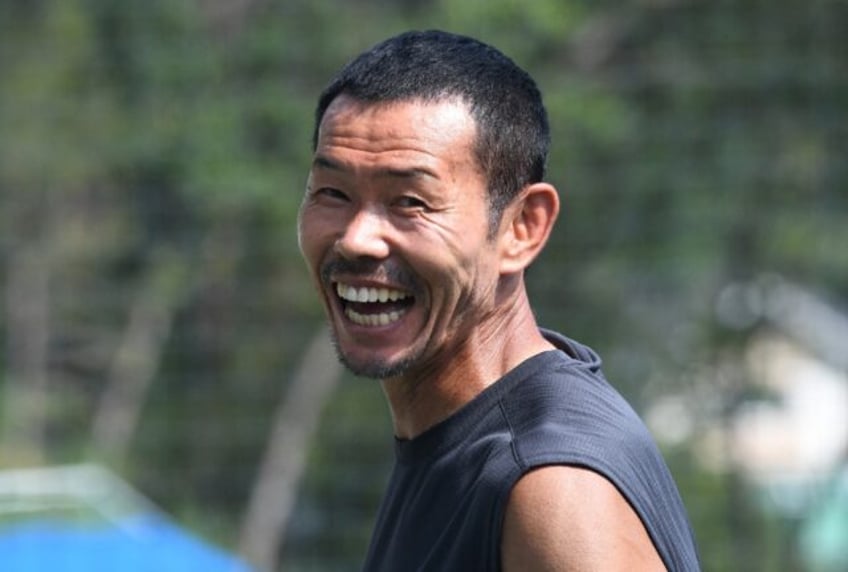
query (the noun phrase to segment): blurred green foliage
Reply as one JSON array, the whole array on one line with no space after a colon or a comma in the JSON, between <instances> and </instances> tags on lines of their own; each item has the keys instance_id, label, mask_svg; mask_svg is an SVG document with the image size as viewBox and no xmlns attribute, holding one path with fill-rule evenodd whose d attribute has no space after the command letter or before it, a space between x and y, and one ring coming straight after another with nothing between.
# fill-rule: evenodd
<instances>
[{"instance_id":1,"label":"blurred green foliage","mask_svg":"<svg viewBox=\"0 0 848 572\"><path fill-rule=\"evenodd\" d=\"M31 451L5 444L2 464L67 462L92 455L89 427L134 302L146 288L165 302L173 323L128 456L114 463L155 501L222 543L232 545L267 436L272 413L322 312L296 251L296 214L310 157L313 104L332 71L361 50L403 29L438 27L472 35L498 46L537 78L549 106L554 142L548 177L561 189L565 211L549 247L530 273L531 294L542 322L593 345L606 357L608 376L639 409L667 392L679 392L699 383L696 372L737 349L740 339L716 323L712 303L725 284L776 272L842 299L848 298L848 161L848 4L835 0L759 3L687 0L656 2L385 0L177 0L1 0L0 10L0 278L9 305L18 270L36 262L47 290L44 353L49 398L43 437ZM357 569L391 456L389 417L374 383L346 378L331 402L311 451L310 466L282 554L286 570ZM706 570L797 570L801 566L787 550L787 526L746 499L747 482L704 470L685 447L669 456L695 526ZM0 356L0 383L29 371L15 348L28 343L9 311L0 315L0 335L9 350ZM7 431L16 402L1 391Z\"/></svg>"}]
</instances>

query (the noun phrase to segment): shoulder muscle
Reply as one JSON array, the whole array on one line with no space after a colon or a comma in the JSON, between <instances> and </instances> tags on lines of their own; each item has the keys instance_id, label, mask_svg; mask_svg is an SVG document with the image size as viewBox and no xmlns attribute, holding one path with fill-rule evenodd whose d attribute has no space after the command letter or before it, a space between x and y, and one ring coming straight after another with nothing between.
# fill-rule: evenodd
<instances>
[{"instance_id":1,"label":"shoulder muscle","mask_svg":"<svg viewBox=\"0 0 848 572\"><path fill-rule=\"evenodd\" d=\"M513 488L507 507L503 528L501 552L504 571L624 571L660 571L665 569L640 519L616 487L600 474L580 467L555 465L539 468L523 476Z\"/></svg>"}]
</instances>

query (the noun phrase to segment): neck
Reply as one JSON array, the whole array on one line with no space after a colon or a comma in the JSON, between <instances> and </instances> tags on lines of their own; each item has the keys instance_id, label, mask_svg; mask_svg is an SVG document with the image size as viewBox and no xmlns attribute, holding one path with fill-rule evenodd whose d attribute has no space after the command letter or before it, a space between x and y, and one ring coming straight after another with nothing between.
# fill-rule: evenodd
<instances>
[{"instance_id":1,"label":"neck","mask_svg":"<svg viewBox=\"0 0 848 572\"><path fill-rule=\"evenodd\" d=\"M478 325L458 348L452 348L450 358L430 367L394 379L384 380L382 384L392 413L395 436L407 439L414 438L451 415L522 362L537 354L554 348L540 333L522 285L497 316Z\"/></svg>"}]
</instances>

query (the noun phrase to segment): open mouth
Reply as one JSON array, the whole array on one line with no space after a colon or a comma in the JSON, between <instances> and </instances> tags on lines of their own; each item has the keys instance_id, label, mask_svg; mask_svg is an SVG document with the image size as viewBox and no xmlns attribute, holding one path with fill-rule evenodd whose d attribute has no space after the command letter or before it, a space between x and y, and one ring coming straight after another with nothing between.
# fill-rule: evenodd
<instances>
[{"instance_id":1,"label":"open mouth","mask_svg":"<svg viewBox=\"0 0 848 572\"><path fill-rule=\"evenodd\" d=\"M414 303L415 299L413 295L404 291L388 288L364 287L356 287L339 282L334 285L345 316L352 322L361 326L386 326L398 321Z\"/></svg>"}]
</instances>

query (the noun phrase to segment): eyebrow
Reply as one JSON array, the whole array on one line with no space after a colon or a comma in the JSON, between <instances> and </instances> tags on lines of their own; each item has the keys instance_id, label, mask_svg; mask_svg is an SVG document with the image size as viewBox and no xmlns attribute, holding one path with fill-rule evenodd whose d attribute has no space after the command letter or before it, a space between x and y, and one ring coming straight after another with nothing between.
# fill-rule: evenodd
<instances>
[{"instance_id":1,"label":"eyebrow","mask_svg":"<svg viewBox=\"0 0 848 572\"><path fill-rule=\"evenodd\" d=\"M375 170L375 175L378 176L401 179L414 179L421 178L438 179L439 177L431 170L425 167L414 166L406 168L384 167ZM338 172L343 174L352 172L354 170L348 165L322 155L316 155L312 163L312 168L324 169Z\"/></svg>"}]
</instances>

